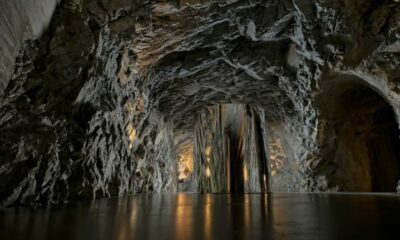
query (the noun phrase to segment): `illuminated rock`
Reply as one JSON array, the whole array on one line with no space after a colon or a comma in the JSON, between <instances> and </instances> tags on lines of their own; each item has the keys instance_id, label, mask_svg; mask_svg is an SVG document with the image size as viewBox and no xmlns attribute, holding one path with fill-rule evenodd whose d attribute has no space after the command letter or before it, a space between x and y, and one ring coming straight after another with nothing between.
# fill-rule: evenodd
<instances>
[{"instance_id":1,"label":"illuminated rock","mask_svg":"<svg viewBox=\"0 0 400 240\"><path fill-rule=\"evenodd\" d=\"M233 150L232 146L243 146L246 164L237 169L238 179L247 180L243 188L249 192L265 191L265 185L270 184L268 191L341 191L353 186L366 187L372 183L359 184L372 166L365 163L362 178L358 170L352 175L345 159L352 159L342 151L346 142L363 144L340 135L342 114L333 116L327 100L331 94L341 98L339 82L356 79L382 97L391 110L391 125L400 119L399 79L400 5L394 1L290 1L166 1L157 3L127 0L107 1L83 1L67 0L60 2L53 15L55 1L31 1L32 5L11 1L0 3L1 15L1 53L0 122L0 205L58 203L63 201L125 195L142 192L173 192L181 189L178 181L185 178L186 190L204 184L200 189L227 191L231 186L215 178L234 179L222 171L228 167L215 168L217 161L224 162ZM210 109L227 104L246 106L250 109L239 118L247 124L230 139L243 139L242 143L217 141L228 138L220 125L224 120L200 115ZM253 166L260 158L264 159L266 169L259 173L253 171L261 166ZM193 146L193 173L190 173L190 150L184 146ZM215 125L199 127L197 122L202 119ZM335 106L350 106L354 98L346 97L346 102ZM201 167L195 165L201 154L205 155ZM359 134L349 126L347 133ZM252 150L266 149L261 155ZM201 130L212 137L207 140ZM201 144L214 140L214 145ZM359 156L368 156L364 150ZM358 180L349 185L349 179ZM394 193L396 186L389 186ZM387 158L380 153L378 158Z\"/></svg>"}]
</instances>

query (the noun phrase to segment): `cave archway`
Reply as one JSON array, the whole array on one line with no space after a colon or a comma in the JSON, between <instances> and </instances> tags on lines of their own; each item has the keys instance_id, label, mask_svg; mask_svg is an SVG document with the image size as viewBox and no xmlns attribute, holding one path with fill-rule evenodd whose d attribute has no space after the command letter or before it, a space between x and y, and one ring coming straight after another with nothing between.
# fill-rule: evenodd
<instances>
[{"instance_id":1,"label":"cave archway","mask_svg":"<svg viewBox=\"0 0 400 240\"><path fill-rule=\"evenodd\" d=\"M329 161L327 173L331 183L337 187L339 191L386 192L395 192L397 183L400 178L400 144L398 124L392 107L384 97L376 90L362 81L353 79L325 87L323 105L321 113L325 126L325 153Z\"/></svg>"},{"instance_id":2,"label":"cave archway","mask_svg":"<svg viewBox=\"0 0 400 240\"><path fill-rule=\"evenodd\" d=\"M256 107L243 104L221 104L207 107L198 112L194 131L195 175L198 182L197 191L208 193L259 193L268 191L268 181L269 171L268 171L264 129L262 121Z\"/></svg>"}]
</instances>

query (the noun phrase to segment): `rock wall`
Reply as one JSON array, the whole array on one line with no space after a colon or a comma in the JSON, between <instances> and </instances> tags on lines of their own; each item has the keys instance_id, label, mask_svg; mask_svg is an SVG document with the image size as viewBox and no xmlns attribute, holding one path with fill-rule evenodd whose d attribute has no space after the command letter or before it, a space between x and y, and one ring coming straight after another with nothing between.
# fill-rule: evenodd
<instances>
[{"instance_id":1,"label":"rock wall","mask_svg":"<svg viewBox=\"0 0 400 240\"><path fill-rule=\"evenodd\" d=\"M57 4L58 0L16 0L12 1L0 1L0 18L1 16L0 27L1 34L0 41L0 95L7 85L13 71L13 68L17 54L24 40L40 37L41 34L47 27L53 14Z\"/></svg>"},{"instance_id":2,"label":"rock wall","mask_svg":"<svg viewBox=\"0 0 400 240\"><path fill-rule=\"evenodd\" d=\"M194 129L197 113L207 107L222 104L245 104L262 110L270 161L271 191L336 191L341 189L340 183L334 180L331 161L335 146L331 136L332 119L325 115L324 96L338 89L331 87L349 79L357 79L379 93L393 108L398 120L400 115L399 79L400 5L394 1L347 0L303 1L176 1L148 2L124 0L108 1L64 0L58 7L49 26L40 38L25 41L15 62L15 68L11 71L12 51L19 45L12 46L1 70L2 78L12 72L12 77L2 82L0 105L0 198L2 205L63 202L67 200L101 197L151 191L177 191L180 169L186 169L179 161L193 143ZM29 30L24 30L17 42L29 35ZM9 34L4 32L1 39L8 39ZM35 26L33 18L29 18L28 22Z\"/></svg>"},{"instance_id":3,"label":"rock wall","mask_svg":"<svg viewBox=\"0 0 400 240\"><path fill-rule=\"evenodd\" d=\"M129 69L136 57L129 45L133 33L132 28L135 22L128 21L135 10L135 16L140 16L141 7L130 2L122 2L107 6L107 12L93 2L65 1L60 5L48 30L39 39L26 41L16 61L14 73L4 93L0 107L1 116L0 123L1 180L0 187L2 205L63 202L68 199L88 199L141 191L146 183L150 189L153 182L162 185L153 188L157 190L169 184L161 184L159 179L165 172L144 168L152 173L147 180L133 182L134 173L140 176L141 162L133 159L136 138L141 139L148 144L159 136L167 138L169 134L146 132L146 137L136 136L134 122L143 125L143 128L152 128L154 123L145 120L151 112L142 113L145 103L140 97L140 78ZM157 156L157 151L162 151L165 157L165 144L160 144L160 149L154 148L151 153ZM137 156L143 151L137 150Z\"/></svg>"}]
</instances>

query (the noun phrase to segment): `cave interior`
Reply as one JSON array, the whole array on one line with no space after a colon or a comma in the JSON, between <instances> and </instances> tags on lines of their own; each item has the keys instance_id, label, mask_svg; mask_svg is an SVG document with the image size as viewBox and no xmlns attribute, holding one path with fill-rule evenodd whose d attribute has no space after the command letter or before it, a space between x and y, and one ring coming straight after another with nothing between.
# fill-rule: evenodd
<instances>
[{"instance_id":1,"label":"cave interior","mask_svg":"<svg viewBox=\"0 0 400 240\"><path fill-rule=\"evenodd\" d=\"M50 0L0 0L0 231L2 239L294 239L391 239L398 234L400 223L400 2L395 0Z\"/></svg>"}]
</instances>

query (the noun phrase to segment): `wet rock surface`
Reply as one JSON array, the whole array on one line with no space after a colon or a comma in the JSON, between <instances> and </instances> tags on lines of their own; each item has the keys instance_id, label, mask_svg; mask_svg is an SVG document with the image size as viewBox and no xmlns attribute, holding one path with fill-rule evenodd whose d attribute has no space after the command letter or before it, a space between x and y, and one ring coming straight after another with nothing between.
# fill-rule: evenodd
<instances>
[{"instance_id":1,"label":"wet rock surface","mask_svg":"<svg viewBox=\"0 0 400 240\"><path fill-rule=\"evenodd\" d=\"M393 1L205 1L176 1L148 2L121 0L115 1L93 1L65 0L60 3L49 26L40 38L25 41L15 61L14 73L10 79L1 83L6 86L0 95L0 200L2 205L59 203L67 200L95 198L142 192L176 191L178 187L179 156L193 134L196 113L211 105L230 103L245 104L263 109L265 116L263 129L268 132L270 156L276 157L268 173L280 180L271 183L271 189L290 191L336 191L341 189L340 182L334 180L337 173L331 165L335 144L330 136L333 120L324 114L324 96L335 89L330 86L343 82L357 80L375 90L392 106L396 116L400 115L399 67L400 5Z\"/></svg>"}]
</instances>

